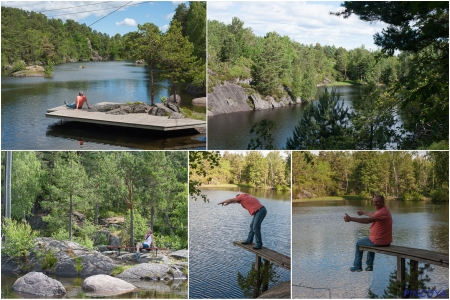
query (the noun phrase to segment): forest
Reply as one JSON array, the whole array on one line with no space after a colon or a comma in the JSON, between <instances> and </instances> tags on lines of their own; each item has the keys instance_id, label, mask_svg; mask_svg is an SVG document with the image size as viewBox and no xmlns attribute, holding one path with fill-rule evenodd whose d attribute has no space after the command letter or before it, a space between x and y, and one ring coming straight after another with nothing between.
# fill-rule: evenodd
<instances>
[{"instance_id":1,"label":"forest","mask_svg":"<svg viewBox=\"0 0 450 300\"><path fill-rule=\"evenodd\" d=\"M187 217L188 179L188 153L180 151L174 152L149 151L143 152L96 152L92 151L70 152L29 152L13 151L12 156L11 189L11 218L19 222L27 221L40 236L51 237L63 241L71 240L91 250L104 241L98 238L98 231L103 227L99 226L101 218L122 217L124 221L121 228L110 228L120 237L122 245L129 246L142 239L149 227L153 229L155 238L159 247L167 247L173 249L187 249L188 223ZM5 178L5 162L6 152L2 151L2 177ZM2 215L4 215L5 184L2 180Z\"/></svg>"},{"instance_id":2,"label":"forest","mask_svg":"<svg viewBox=\"0 0 450 300\"><path fill-rule=\"evenodd\" d=\"M236 82L246 89L247 94L254 92L279 99L284 96L309 101L314 99L317 86L347 83L362 86L361 91L350 112L343 107L339 94L339 87L322 96L323 100L307 107L304 119L293 125L293 137L286 142L286 149L296 150L353 149L448 149L448 55L448 2L381 2L350 1L343 2L341 12L330 12L330 18L356 16L367 22L386 22L387 28L375 35L373 40L379 49L374 51L361 47L349 50L331 45L305 45L274 32L269 32L264 37L254 35L251 28L244 27L244 22L235 17L227 24L214 20L208 21L208 92L212 92L214 87L227 81ZM329 136L335 136L338 141L327 142ZM395 126L400 118L402 126ZM311 133L301 134L307 130Z\"/></svg>"},{"instance_id":3,"label":"forest","mask_svg":"<svg viewBox=\"0 0 450 300\"><path fill-rule=\"evenodd\" d=\"M89 61L93 56L100 57L100 60L144 59L151 69L156 68L165 70L165 76L175 84L189 80L204 91L206 87L205 69L206 63L206 2L200 2L192 1L188 6L183 3L179 4L168 29L165 33L152 23L138 24L138 31L131 32L123 35L117 34L112 36L93 30L85 24L81 24L69 19L64 22L60 19L47 18L44 14L26 11L16 8L2 7L1 12L2 16L1 21L2 26L1 37L2 42L1 53L1 63L2 69L9 69L14 72L32 64L47 65L78 61Z\"/></svg>"},{"instance_id":4,"label":"forest","mask_svg":"<svg viewBox=\"0 0 450 300\"><path fill-rule=\"evenodd\" d=\"M190 151L190 185L198 186L205 185L224 185L231 184L250 187L283 190L290 190L290 152L285 159L278 150L269 152L265 155L259 151L249 151L245 153L234 153L226 151L222 154L211 152L196 152ZM190 189L194 188L190 186Z\"/></svg>"},{"instance_id":5,"label":"forest","mask_svg":"<svg viewBox=\"0 0 450 300\"><path fill-rule=\"evenodd\" d=\"M435 202L449 202L449 197L448 185L449 181L449 155L447 151L431 151L423 155L417 152L389 151L382 152L376 151L322 151L317 154L301 151L293 151L292 160L292 181L293 199L353 195L363 198L368 198L378 193L389 199L412 201L431 200Z\"/></svg>"}]
</instances>

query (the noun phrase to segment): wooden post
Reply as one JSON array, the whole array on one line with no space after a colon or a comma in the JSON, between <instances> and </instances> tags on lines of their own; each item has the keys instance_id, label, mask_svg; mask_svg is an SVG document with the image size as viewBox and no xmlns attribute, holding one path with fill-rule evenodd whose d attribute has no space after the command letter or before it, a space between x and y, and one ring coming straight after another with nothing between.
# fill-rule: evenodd
<instances>
[{"instance_id":1,"label":"wooden post","mask_svg":"<svg viewBox=\"0 0 450 300\"><path fill-rule=\"evenodd\" d=\"M268 290L268 280L267 280L269 276L270 264L271 264L269 260L265 259L264 260L264 273L262 274L262 278L266 280L265 281L262 287L262 292L264 292Z\"/></svg>"},{"instance_id":2,"label":"wooden post","mask_svg":"<svg viewBox=\"0 0 450 300\"><path fill-rule=\"evenodd\" d=\"M418 291L418 261L412 260L410 260L410 290Z\"/></svg>"},{"instance_id":3,"label":"wooden post","mask_svg":"<svg viewBox=\"0 0 450 300\"><path fill-rule=\"evenodd\" d=\"M399 298L403 298L403 294L405 285L405 258L400 258L402 257L397 256L397 283L399 283L399 287L398 296Z\"/></svg>"},{"instance_id":4,"label":"wooden post","mask_svg":"<svg viewBox=\"0 0 450 300\"><path fill-rule=\"evenodd\" d=\"M253 298L257 298L259 296L259 292L261 284L260 276L261 268L261 257L257 255L256 254L255 265L255 274L256 272L254 287Z\"/></svg>"}]
</instances>

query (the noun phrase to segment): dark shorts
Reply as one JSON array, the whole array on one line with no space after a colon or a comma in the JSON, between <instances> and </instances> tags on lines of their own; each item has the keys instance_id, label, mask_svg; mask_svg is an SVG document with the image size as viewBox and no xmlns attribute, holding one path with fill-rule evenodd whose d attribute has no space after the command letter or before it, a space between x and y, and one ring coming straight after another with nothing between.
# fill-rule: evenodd
<instances>
[{"instance_id":1,"label":"dark shorts","mask_svg":"<svg viewBox=\"0 0 450 300\"><path fill-rule=\"evenodd\" d=\"M143 249L149 248L151 247L147 244L143 244Z\"/></svg>"}]
</instances>

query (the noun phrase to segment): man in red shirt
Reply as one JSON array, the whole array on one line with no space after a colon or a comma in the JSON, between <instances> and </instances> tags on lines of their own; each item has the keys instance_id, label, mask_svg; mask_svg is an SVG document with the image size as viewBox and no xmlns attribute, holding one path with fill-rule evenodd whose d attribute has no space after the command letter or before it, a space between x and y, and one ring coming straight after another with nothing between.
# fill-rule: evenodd
<instances>
[{"instance_id":1,"label":"man in red shirt","mask_svg":"<svg viewBox=\"0 0 450 300\"><path fill-rule=\"evenodd\" d=\"M359 246L389 246L392 241L392 217L390 212L385 205L385 201L383 196L374 196L373 201L374 207L378 210L374 213L361 211L359 208L357 212L358 216L365 215L369 217L367 218L350 217L346 213L344 217L345 222L349 222L351 221L366 224L372 223L370 230L370 236L360 239L356 244L356 248L354 266L349 270L353 272L358 272L362 271L362 261L363 251L359 251ZM373 264L375 253L373 252L368 252L366 263L367 264L366 271L373 271Z\"/></svg>"},{"instance_id":2,"label":"man in red shirt","mask_svg":"<svg viewBox=\"0 0 450 300\"><path fill-rule=\"evenodd\" d=\"M265 217L267 213L266 209L259 201L259 200L249 194L243 193L244 194L239 194L234 198L223 201L217 204L219 205L226 206L232 203L240 203L242 207L248 210L248 211L253 217L252 221L250 225L250 230L246 241L242 242L244 244L249 244L253 243L253 238L255 237L256 245L252 248L257 250L262 248L261 224Z\"/></svg>"},{"instance_id":3,"label":"man in red shirt","mask_svg":"<svg viewBox=\"0 0 450 300\"><path fill-rule=\"evenodd\" d=\"M72 108L76 110L79 108L82 108L83 104L86 103L89 110L90 108L90 107L87 100L86 95L85 97L82 91L80 91L78 97L77 95L76 100L74 103L70 104L67 104L64 100L65 105L70 108Z\"/></svg>"}]
</instances>

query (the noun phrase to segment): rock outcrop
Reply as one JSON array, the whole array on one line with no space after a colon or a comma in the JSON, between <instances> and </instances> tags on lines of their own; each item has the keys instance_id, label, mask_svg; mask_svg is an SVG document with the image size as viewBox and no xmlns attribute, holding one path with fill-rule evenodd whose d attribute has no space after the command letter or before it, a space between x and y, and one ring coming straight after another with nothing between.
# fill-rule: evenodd
<instances>
[{"instance_id":1,"label":"rock outcrop","mask_svg":"<svg viewBox=\"0 0 450 300\"><path fill-rule=\"evenodd\" d=\"M11 74L11 76L16 77L43 77L44 75L44 71L45 71L43 67L38 65L33 65L25 68L25 70L18 71Z\"/></svg>"},{"instance_id":2,"label":"rock outcrop","mask_svg":"<svg viewBox=\"0 0 450 300\"><path fill-rule=\"evenodd\" d=\"M250 111L254 109L249 105L250 101L249 101L244 89L240 86L235 84L228 83L216 87L212 93L208 94L208 114L213 115L236 112L243 111Z\"/></svg>"},{"instance_id":3,"label":"rock outcrop","mask_svg":"<svg viewBox=\"0 0 450 300\"><path fill-rule=\"evenodd\" d=\"M30 252L30 261L28 265L31 271L43 272L44 271L51 274L55 274L59 276L74 277L79 275L84 276L90 276L100 274L110 274L116 265L113 260L97 251L87 249L74 242L68 241L63 242L51 238L41 237L35 239L35 246ZM6 257L2 257L2 272L21 273L20 266L10 258ZM47 270L43 270L42 265L42 260L40 254L52 251L57 260L55 265ZM80 273L76 270L77 260L81 267Z\"/></svg>"},{"instance_id":4,"label":"rock outcrop","mask_svg":"<svg viewBox=\"0 0 450 300\"><path fill-rule=\"evenodd\" d=\"M35 295L42 297L56 297L61 296L66 294L66 291L64 287L59 281L55 280L40 272L30 272L16 280L12 287L13 290L17 292Z\"/></svg>"},{"instance_id":5,"label":"rock outcrop","mask_svg":"<svg viewBox=\"0 0 450 300\"><path fill-rule=\"evenodd\" d=\"M109 296L118 295L132 291L137 287L123 280L107 275L95 275L87 278L83 282L82 287L83 291L87 292L89 297L104 297Z\"/></svg>"},{"instance_id":6,"label":"rock outcrop","mask_svg":"<svg viewBox=\"0 0 450 300\"><path fill-rule=\"evenodd\" d=\"M168 96L167 103L173 104L177 104L175 105L179 106L181 102L181 98L177 93L175 99L173 95Z\"/></svg>"},{"instance_id":7,"label":"rock outcrop","mask_svg":"<svg viewBox=\"0 0 450 300\"><path fill-rule=\"evenodd\" d=\"M192 100L192 104L198 106L206 106L206 102L207 98L206 97L202 97L200 98L196 98Z\"/></svg>"},{"instance_id":8,"label":"rock outcrop","mask_svg":"<svg viewBox=\"0 0 450 300\"><path fill-rule=\"evenodd\" d=\"M96 105L87 110L89 112L104 112L107 114L120 115L124 115L134 113L145 113L150 115L161 116L166 116L172 119L178 119L186 117L180 111L179 105L167 101L166 103L157 103L153 106L146 104L142 103L120 104L114 104Z\"/></svg>"},{"instance_id":9,"label":"rock outcrop","mask_svg":"<svg viewBox=\"0 0 450 300\"><path fill-rule=\"evenodd\" d=\"M187 277L182 271L183 267L178 265L154 264L143 263L134 266L117 275L118 278L136 279L159 280L163 280L165 281L179 279L185 280Z\"/></svg>"}]
</instances>

